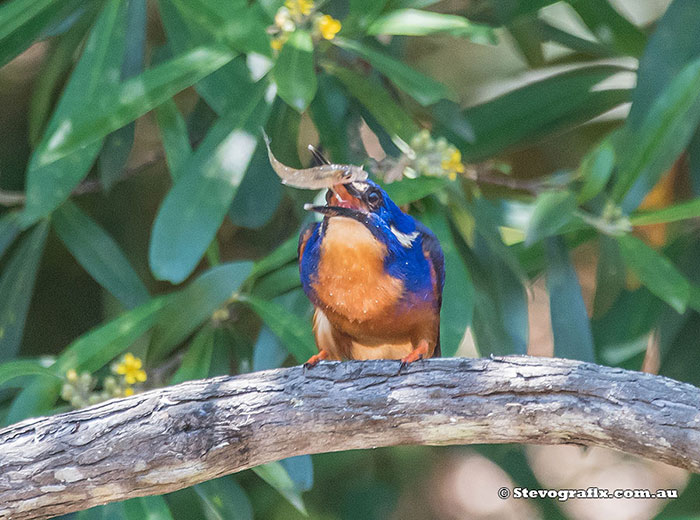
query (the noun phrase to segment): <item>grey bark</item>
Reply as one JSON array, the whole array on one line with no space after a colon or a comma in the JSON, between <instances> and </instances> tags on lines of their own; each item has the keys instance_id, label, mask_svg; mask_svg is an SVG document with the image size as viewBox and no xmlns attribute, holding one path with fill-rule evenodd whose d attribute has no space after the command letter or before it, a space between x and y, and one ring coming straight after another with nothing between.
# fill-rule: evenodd
<instances>
[{"instance_id":1,"label":"grey bark","mask_svg":"<svg viewBox=\"0 0 700 520\"><path fill-rule=\"evenodd\" d=\"M509 357L488 359L434 359L414 363L397 375L398 361L323 363L312 369L297 367L183 383L55 416L27 420L0 431L0 518L25 519L44 518L132 497L164 493L247 468L294 455L407 444L434 445L489 443L585 444L608 447L700 472L700 389L668 378L562 359Z\"/></svg>"}]
</instances>

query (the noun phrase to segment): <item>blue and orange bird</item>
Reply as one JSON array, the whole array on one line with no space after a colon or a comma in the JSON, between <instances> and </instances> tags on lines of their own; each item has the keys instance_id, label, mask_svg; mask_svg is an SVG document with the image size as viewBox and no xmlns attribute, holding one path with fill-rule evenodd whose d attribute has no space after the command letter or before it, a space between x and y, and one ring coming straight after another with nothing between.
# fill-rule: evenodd
<instances>
[{"instance_id":1,"label":"blue and orange bird","mask_svg":"<svg viewBox=\"0 0 700 520\"><path fill-rule=\"evenodd\" d=\"M325 206L306 205L305 209L324 215L323 221L309 225L300 235L298 254L303 289L315 307L313 330L319 352L308 360L305 366L313 366L321 360L362 359L400 359L403 366L416 360L440 355L440 314L444 276L444 257L438 240L429 229L401 210L378 185L369 179L331 186L327 193Z\"/></svg>"}]
</instances>

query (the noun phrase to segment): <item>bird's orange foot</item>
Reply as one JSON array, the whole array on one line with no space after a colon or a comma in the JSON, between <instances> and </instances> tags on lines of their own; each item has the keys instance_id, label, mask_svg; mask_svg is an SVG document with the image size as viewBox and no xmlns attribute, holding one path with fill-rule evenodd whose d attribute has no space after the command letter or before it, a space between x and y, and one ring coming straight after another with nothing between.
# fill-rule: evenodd
<instances>
[{"instance_id":1,"label":"bird's orange foot","mask_svg":"<svg viewBox=\"0 0 700 520\"><path fill-rule=\"evenodd\" d=\"M422 339L418 346L408 354L408 355L401 359L401 363L399 368L399 372L409 364L422 359L428 355L428 342Z\"/></svg>"},{"instance_id":2,"label":"bird's orange foot","mask_svg":"<svg viewBox=\"0 0 700 520\"><path fill-rule=\"evenodd\" d=\"M303 364L304 368L311 368L317 365L320 361L328 358L328 352L324 350L320 350L319 353L313 356Z\"/></svg>"}]
</instances>

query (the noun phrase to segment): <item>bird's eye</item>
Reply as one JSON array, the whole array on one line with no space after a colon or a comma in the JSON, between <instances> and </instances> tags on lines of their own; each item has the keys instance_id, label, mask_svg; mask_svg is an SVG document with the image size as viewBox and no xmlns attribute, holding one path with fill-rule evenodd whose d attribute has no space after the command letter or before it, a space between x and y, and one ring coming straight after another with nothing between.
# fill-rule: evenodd
<instances>
[{"instance_id":1,"label":"bird's eye","mask_svg":"<svg viewBox=\"0 0 700 520\"><path fill-rule=\"evenodd\" d=\"M367 204L373 208L378 208L381 203L382 198L380 193L376 190L372 190L367 193L366 198Z\"/></svg>"}]
</instances>

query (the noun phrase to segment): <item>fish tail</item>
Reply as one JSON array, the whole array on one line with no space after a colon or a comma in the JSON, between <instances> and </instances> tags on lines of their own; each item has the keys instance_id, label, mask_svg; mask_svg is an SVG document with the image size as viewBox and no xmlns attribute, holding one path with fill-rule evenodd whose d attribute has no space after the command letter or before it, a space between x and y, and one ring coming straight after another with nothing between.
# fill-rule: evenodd
<instances>
[{"instance_id":1,"label":"fish tail","mask_svg":"<svg viewBox=\"0 0 700 520\"><path fill-rule=\"evenodd\" d=\"M266 146L269 148L271 141L267 134L266 134L265 130L261 125L260 129L261 128L262 135L264 139Z\"/></svg>"}]
</instances>

